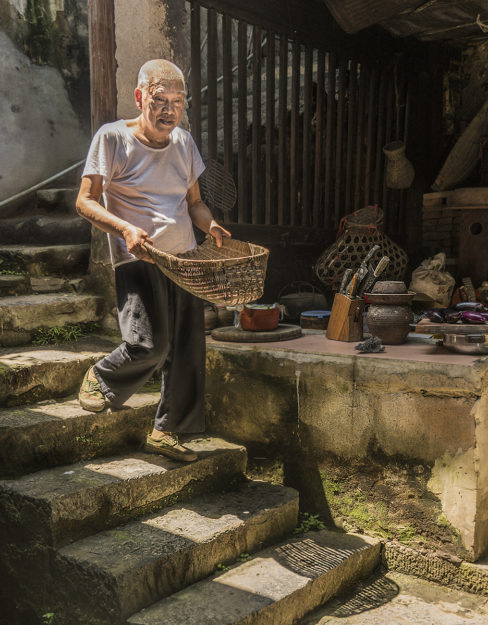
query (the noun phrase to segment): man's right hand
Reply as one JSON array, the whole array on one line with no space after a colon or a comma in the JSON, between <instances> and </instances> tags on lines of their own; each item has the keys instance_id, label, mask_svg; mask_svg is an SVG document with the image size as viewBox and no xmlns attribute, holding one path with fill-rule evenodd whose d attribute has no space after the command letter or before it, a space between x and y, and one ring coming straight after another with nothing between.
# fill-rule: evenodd
<instances>
[{"instance_id":1,"label":"man's right hand","mask_svg":"<svg viewBox=\"0 0 488 625\"><path fill-rule=\"evenodd\" d=\"M128 251L140 260L152 263L154 262L151 258L144 245L146 242L152 245L152 241L147 233L142 229L132 225L130 225L124 229L122 233L125 240Z\"/></svg>"}]
</instances>

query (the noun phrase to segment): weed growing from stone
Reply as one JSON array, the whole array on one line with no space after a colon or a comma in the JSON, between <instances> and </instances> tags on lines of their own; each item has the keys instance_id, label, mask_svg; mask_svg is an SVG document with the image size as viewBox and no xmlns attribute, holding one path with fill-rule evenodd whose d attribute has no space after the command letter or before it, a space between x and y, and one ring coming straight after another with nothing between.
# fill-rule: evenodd
<instances>
[{"instance_id":1,"label":"weed growing from stone","mask_svg":"<svg viewBox=\"0 0 488 625\"><path fill-rule=\"evenodd\" d=\"M294 533L298 535L303 534L309 531L315 530L316 531L321 530L326 528L325 524L321 521L319 515L316 514L314 515L305 512L300 514L300 524L295 528Z\"/></svg>"},{"instance_id":2,"label":"weed growing from stone","mask_svg":"<svg viewBox=\"0 0 488 625\"><path fill-rule=\"evenodd\" d=\"M100 329L100 324L93 322L78 324L68 324L64 326L56 326L48 328L44 327L36 329L33 333L32 344L37 345L43 345L63 343L77 340L81 338L97 331Z\"/></svg>"}]
</instances>

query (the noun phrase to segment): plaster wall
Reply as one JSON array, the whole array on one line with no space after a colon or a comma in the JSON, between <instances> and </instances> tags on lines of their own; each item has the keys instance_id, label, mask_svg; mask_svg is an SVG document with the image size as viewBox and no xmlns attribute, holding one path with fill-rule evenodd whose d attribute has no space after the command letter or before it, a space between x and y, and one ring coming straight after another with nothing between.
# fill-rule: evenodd
<instances>
[{"instance_id":1,"label":"plaster wall","mask_svg":"<svg viewBox=\"0 0 488 625\"><path fill-rule=\"evenodd\" d=\"M207 349L207 412L209 429L260 452L295 453L291 441L297 441L306 454L311 454L319 465L334 456L344 462L375 460L404 463L408 467L423 466L430 478L424 486L430 494L422 505L433 506L433 498L438 500L438 514L442 512L461 538L463 555L475 560L488 550L488 390L486 376L487 363L466 365L350 356L331 354L317 354L250 346L210 343Z\"/></svg>"},{"instance_id":2,"label":"plaster wall","mask_svg":"<svg viewBox=\"0 0 488 625\"><path fill-rule=\"evenodd\" d=\"M62 76L56 68L34 63L18 49L4 31L0 30L0 56L2 60L0 68L0 134L2 146L0 153L0 200L5 199L43 180L84 157L89 139L71 105Z\"/></svg>"},{"instance_id":3,"label":"plaster wall","mask_svg":"<svg viewBox=\"0 0 488 625\"><path fill-rule=\"evenodd\" d=\"M0 0L0 57L2 61L0 68L0 140L3 148L0 154L0 201L28 188L80 160L85 156L89 140L89 87L88 62L87 0L40 0L34 4L23 0Z\"/></svg>"},{"instance_id":4,"label":"plaster wall","mask_svg":"<svg viewBox=\"0 0 488 625\"><path fill-rule=\"evenodd\" d=\"M189 4L183 0L141 0L137 4L137 11L134 10L134 3L130 0L114 0L117 73L117 117L122 118L132 118L137 116L138 112L134 102L134 93L139 69L144 62L156 58L172 59L188 77L190 49L189 42Z\"/></svg>"}]
</instances>

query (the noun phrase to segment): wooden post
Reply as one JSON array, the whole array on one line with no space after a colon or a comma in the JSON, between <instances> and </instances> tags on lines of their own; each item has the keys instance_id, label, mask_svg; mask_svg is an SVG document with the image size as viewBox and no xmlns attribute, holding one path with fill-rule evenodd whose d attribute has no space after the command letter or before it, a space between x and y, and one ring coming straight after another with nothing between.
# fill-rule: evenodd
<instances>
[{"instance_id":1,"label":"wooden post","mask_svg":"<svg viewBox=\"0 0 488 625\"><path fill-rule=\"evenodd\" d=\"M91 119L92 133L96 132L101 124L116 120L117 110L116 75L115 44L114 5L113 0L90 0L88 21L89 27L90 82L91 106Z\"/></svg>"},{"instance_id":2,"label":"wooden post","mask_svg":"<svg viewBox=\"0 0 488 625\"><path fill-rule=\"evenodd\" d=\"M90 0L88 17L89 33L91 120L92 135L102 124L116 120L117 111L116 72L115 47L114 3L110 0ZM91 289L104 296L109 311L113 310L116 300L115 292L114 275L109 256L108 243L106 234L97 228L92 227L92 235L88 282Z\"/></svg>"}]
</instances>

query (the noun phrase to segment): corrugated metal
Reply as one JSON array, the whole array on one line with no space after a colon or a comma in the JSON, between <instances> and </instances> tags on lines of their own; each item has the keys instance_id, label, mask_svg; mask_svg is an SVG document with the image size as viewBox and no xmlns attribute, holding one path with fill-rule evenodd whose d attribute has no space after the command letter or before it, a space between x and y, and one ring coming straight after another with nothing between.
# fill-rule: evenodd
<instances>
[{"instance_id":1,"label":"corrugated metal","mask_svg":"<svg viewBox=\"0 0 488 625\"><path fill-rule=\"evenodd\" d=\"M419 0L323 0L335 19L345 32L352 34L372 25L396 15L406 9L412 8L419 5Z\"/></svg>"}]
</instances>

